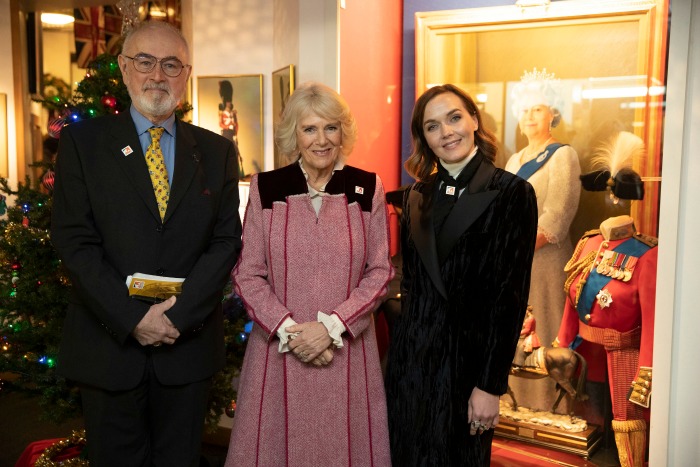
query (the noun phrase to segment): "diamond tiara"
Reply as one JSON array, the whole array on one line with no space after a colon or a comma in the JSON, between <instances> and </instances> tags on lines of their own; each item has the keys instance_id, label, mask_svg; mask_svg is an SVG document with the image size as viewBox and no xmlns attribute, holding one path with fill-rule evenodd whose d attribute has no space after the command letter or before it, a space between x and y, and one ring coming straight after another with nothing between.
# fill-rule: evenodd
<instances>
[{"instance_id":1,"label":"diamond tiara","mask_svg":"<svg viewBox=\"0 0 700 467\"><path fill-rule=\"evenodd\" d=\"M547 73L546 68L543 68L542 71L538 71L537 68L533 68L533 71L525 71L521 78L521 82L526 83L537 81L560 81L556 78L554 73Z\"/></svg>"}]
</instances>

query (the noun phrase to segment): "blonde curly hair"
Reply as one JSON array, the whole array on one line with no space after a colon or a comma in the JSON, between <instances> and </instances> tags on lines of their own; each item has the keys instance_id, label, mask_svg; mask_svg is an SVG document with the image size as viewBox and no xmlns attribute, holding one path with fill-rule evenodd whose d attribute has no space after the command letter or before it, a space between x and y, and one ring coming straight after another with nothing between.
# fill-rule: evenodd
<instances>
[{"instance_id":1,"label":"blonde curly hair","mask_svg":"<svg viewBox=\"0 0 700 467\"><path fill-rule=\"evenodd\" d=\"M300 85L289 98L276 129L275 142L281 154L290 160L296 160L299 156L299 150L296 132L298 121L308 114L313 114L328 120L339 121L342 131L342 140L341 157L343 162L352 151L357 139L357 128L355 119L346 101L336 91L325 85L317 82L305 82Z\"/></svg>"}]
</instances>

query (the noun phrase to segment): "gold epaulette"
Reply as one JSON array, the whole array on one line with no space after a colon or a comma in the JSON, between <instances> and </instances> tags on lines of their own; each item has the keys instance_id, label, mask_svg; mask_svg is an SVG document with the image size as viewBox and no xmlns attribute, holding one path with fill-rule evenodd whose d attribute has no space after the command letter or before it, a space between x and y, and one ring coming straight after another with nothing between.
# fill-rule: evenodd
<instances>
[{"instance_id":1,"label":"gold epaulette","mask_svg":"<svg viewBox=\"0 0 700 467\"><path fill-rule=\"evenodd\" d=\"M585 238L591 237L600 234L600 229L594 229L586 231L582 236L581 239L582 240Z\"/></svg>"},{"instance_id":2,"label":"gold epaulette","mask_svg":"<svg viewBox=\"0 0 700 467\"><path fill-rule=\"evenodd\" d=\"M636 239L652 248L657 246L658 244L658 238L643 234L637 232L637 233L633 234Z\"/></svg>"},{"instance_id":3,"label":"gold epaulette","mask_svg":"<svg viewBox=\"0 0 700 467\"><path fill-rule=\"evenodd\" d=\"M564 271L569 272L572 270L579 259L579 257L588 239L589 238L600 234L600 229L594 229L585 232L578 242L571 257L568 262L565 266Z\"/></svg>"}]
</instances>

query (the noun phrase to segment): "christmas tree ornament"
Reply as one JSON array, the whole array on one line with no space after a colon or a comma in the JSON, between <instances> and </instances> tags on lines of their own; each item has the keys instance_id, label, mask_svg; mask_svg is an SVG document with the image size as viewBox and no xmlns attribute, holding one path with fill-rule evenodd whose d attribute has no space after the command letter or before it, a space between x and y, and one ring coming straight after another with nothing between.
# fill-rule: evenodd
<instances>
[{"instance_id":1,"label":"christmas tree ornament","mask_svg":"<svg viewBox=\"0 0 700 467\"><path fill-rule=\"evenodd\" d=\"M117 100L115 97L108 94L106 94L101 98L101 102L104 107L111 110L115 109L117 105Z\"/></svg>"},{"instance_id":2,"label":"christmas tree ornament","mask_svg":"<svg viewBox=\"0 0 700 467\"><path fill-rule=\"evenodd\" d=\"M42 178L42 186L48 190L50 192L52 192L54 188L55 175L54 171L49 169L44 175Z\"/></svg>"},{"instance_id":3,"label":"christmas tree ornament","mask_svg":"<svg viewBox=\"0 0 700 467\"><path fill-rule=\"evenodd\" d=\"M235 400L231 400L229 405L226 407L225 412L228 417L232 418L234 417L237 405Z\"/></svg>"},{"instance_id":4,"label":"christmas tree ornament","mask_svg":"<svg viewBox=\"0 0 700 467\"><path fill-rule=\"evenodd\" d=\"M140 0L121 0L117 3L117 7L122 15L122 36L126 35L130 30L138 24L139 20L139 11L142 1Z\"/></svg>"},{"instance_id":5,"label":"christmas tree ornament","mask_svg":"<svg viewBox=\"0 0 700 467\"><path fill-rule=\"evenodd\" d=\"M53 138L57 139L60 137L60 133L62 129L66 124L66 119L62 117L59 117L49 121L48 126L48 135Z\"/></svg>"}]
</instances>

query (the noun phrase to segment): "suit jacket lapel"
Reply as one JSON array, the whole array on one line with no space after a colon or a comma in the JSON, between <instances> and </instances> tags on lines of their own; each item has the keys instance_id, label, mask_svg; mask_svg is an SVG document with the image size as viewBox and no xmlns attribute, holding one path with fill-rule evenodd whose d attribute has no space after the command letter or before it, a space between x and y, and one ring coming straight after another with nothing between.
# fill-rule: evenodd
<instances>
[{"instance_id":1,"label":"suit jacket lapel","mask_svg":"<svg viewBox=\"0 0 700 467\"><path fill-rule=\"evenodd\" d=\"M498 194L499 190L484 191L495 170L494 166L485 159L480 165L465 191L460 195L455 205L448 216L437 240L437 263L442 264L444 260L462 235L473 223L477 219L481 216Z\"/></svg>"},{"instance_id":2,"label":"suit jacket lapel","mask_svg":"<svg viewBox=\"0 0 700 467\"><path fill-rule=\"evenodd\" d=\"M411 233L418 253L425 267L428 274L439 293L446 299L448 298L445 286L440 273L440 266L438 259L432 216L431 206L427 206L426 204L430 198L430 194L435 188L435 177L433 177L431 182L421 186L421 191L417 190L415 184L410 192L409 197Z\"/></svg>"},{"instance_id":3,"label":"suit jacket lapel","mask_svg":"<svg viewBox=\"0 0 700 467\"><path fill-rule=\"evenodd\" d=\"M202 155L198 151L196 147L196 142L189 128L180 121L176 119L176 133L175 166L167 209L164 221L165 223L175 210L187 191L198 168Z\"/></svg>"},{"instance_id":4,"label":"suit jacket lapel","mask_svg":"<svg viewBox=\"0 0 700 467\"><path fill-rule=\"evenodd\" d=\"M133 184L136 191L143 200L148 208L156 218L160 219L158 211L157 204L147 166L136 129L131 118L130 113L127 111L118 115L114 121L111 130L112 137L111 151L126 174Z\"/></svg>"}]
</instances>

